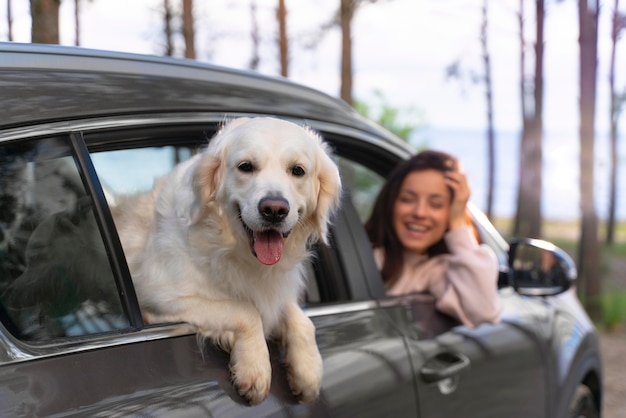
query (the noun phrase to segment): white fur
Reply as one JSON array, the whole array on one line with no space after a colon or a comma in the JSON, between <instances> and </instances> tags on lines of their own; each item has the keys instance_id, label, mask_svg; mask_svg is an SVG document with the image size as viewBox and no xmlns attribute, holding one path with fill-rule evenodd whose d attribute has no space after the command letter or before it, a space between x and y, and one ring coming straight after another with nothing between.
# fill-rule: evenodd
<instances>
[{"instance_id":1,"label":"white fur","mask_svg":"<svg viewBox=\"0 0 626 418\"><path fill-rule=\"evenodd\" d=\"M329 156L327 147L315 132L292 123L274 118L241 118L226 124L211 141L206 150L178 166L170 173L157 181L150 192L121 199L113 212L145 320L149 323L182 321L192 324L200 335L209 338L231 353L231 371L234 384L251 405L261 402L269 391L271 373L266 339L272 337L280 341L284 349L289 381L293 391L303 402L313 401L319 393L322 371L322 362L315 340L314 326L297 305L303 286L302 262L309 256L308 243L318 239L326 240L329 217L338 205L341 187L338 169ZM282 256L276 264L264 265L253 255L242 219L251 230L268 228L258 210L260 199L279 195L289 204L289 214L274 227L286 236Z\"/></svg>"}]
</instances>

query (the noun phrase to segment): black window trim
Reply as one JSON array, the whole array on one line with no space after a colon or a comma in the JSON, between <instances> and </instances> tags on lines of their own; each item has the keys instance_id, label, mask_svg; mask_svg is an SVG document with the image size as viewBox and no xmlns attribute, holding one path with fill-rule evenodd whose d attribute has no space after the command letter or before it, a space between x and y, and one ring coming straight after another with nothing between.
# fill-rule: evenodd
<instances>
[{"instance_id":1,"label":"black window trim","mask_svg":"<svg viewBox=\"0 0 626 418\"><path fill-rule=\"evenodd\" d=\"M76 162L82 179L92 200L96 220L101 232L105 247L107 251L116 281L123 308L129 322L130 327L134 330L142 329L144 325L135 290L119 237L102 187L98 178L86 145L81 132L74 132L69 135Z\"/></svg>"}]
</instances>

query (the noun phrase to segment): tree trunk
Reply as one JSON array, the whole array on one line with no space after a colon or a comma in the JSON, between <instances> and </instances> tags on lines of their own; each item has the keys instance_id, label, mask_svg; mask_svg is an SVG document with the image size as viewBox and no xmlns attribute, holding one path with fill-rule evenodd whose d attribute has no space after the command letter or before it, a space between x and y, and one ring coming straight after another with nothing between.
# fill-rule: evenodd
<instances>
[{"instance_id":1,"label":"tree trunk","mask_svg":"<svg viewBox=\"0 0 626 418\"><path fill-rule=\"evenodd\" d=\"M31 35L32 43L59 44L59 12L60 0L31 0L31 14L32 20Z\"/></svg>"},{"instance_id":2,"label":"tree trunk","mask_svg":"<svg viewBox=\"0 0 626 418\"><path fill-rule=\"evenodd\" d=\"M526 43L524 35L525 26L524 0L519 0L519 9L518 18L519 30L520 52L520 66L519 79L522 126L522 130L520 138L520 164L518 173L519 177L517 195L517 203L515 215L515 219L511 233L512 235L516 235L520 228L519 224L520 220L521 207L520 207L522 188L522 183L523 153L523 145L527 143L528 124L529 126L527 104L527 86L525 72L526 52Z\"/></svg>"},{"instance_id":3,"label":"tree trunk","mask_svg":"<svg viewBox=\"0 0 626 418\"><path fill-rule=\"evenodd\" d=\"M523 69L521 78L523 101L522 99L523 129L520 148L520 159L517 210L514 226L513 235L537 238L541 237L541 204L542 182L542 147L543 125L542 117L543 107L543 65L544 43L544 0L536 0L536 32L535 55L535 67L533 83L533 105L530 109L525 101L527 89L525 85ZM520 26L523 30L523 1L520 1L521 12L520 17ZM524 48L523 32L521 32L521 47Z\"/></svg>"},{"instance_id":4,"label":"tree trunk","mask_svg":"<svg viewBox=\"0 0 626 418\"><path fill-rule=\"evenodd\" d=\"M12 10L11 0L7 0L7 19L8 37L8 41L13 41L13 28L12 30L13 25Z\"/></svg>"},{"instance_id":5,"label":"tree trunk","mask_svg":"<svg viewBox=\"0 0 626 418\"><path fill-rule=\"evenodd\" d=\"M172 27L173 14L169 0L164 0L164 7L165 41L165 56L173 56L174 54L173 34Z\"/></svg>"},{"instance_id":6,"label":"tree trunk","mask_svg":"<svg viewBox=\"0 0 626 418\"><path fill-rule=\"evenodd\" d=\"M580 52L580 199L582 217L581 222L581 234L578 253L580 286L579 291L591 318L596 320L600 318L601 312L598 298L601 290L599 248L597 232L598 222L594 206L594 146L595 124L596 81L597 73L597 47L599 0L579 0Z\"/></svg>"},{"instance_id":7,"label":"tree trunk","mask_svg":"<svg viewBox=\"0 0 626 418\"><path fill-rule=\"evenodd\" d=\"M194 15L193 12L193 0L182 0L183 17L182 22L182 29L185 45L185 58L192 59L196 59L195 40Z\"/></svg>"},{"instance_id":8,"label":"tree trunk","mask_svg":"<svg viewBox=\"0 0 626 418\"><path fill-rule=\"evenodd\" d=\"M352 0L341 0L340 15L340 20L342 36L341 70L341 89L340 94L342 99L346 102L351 105L353 104L352 91L352 49L351 26L354 9Z\"/></svg>"},{"instance_id":9,"label":"tree trunk","mask_svg":"<svg viewBox=\"0 0 626 418\"><path fill-rule=\"evenodd\" d=\"M481 29L481 43L483 55L483 61L485 69L485 90L487 110L487 121L488 163L488 182L487 189L488 193L487 198L486 214L489 219L492 219L493 211L495 167L495 144L493 120L493 101L490 56L488 48L488 0L484 0L482 11L483 19Z\"/></svg>"},{"instance_id":10,"label":"tree trunk","mask_svg":"<svg viewBox=\"0 0 626 418\"><path fill-rule=\"evenodd\" d=\"M80 46L80 0L75 0L75 8L74 12L75 26L75 46Z\"/></svg>"},{"instance_id":11,"label":"tree trunk","mask_svg":"<svg viewBox=\"0 0 626 418\"><path fill-rule=\"evenodd\" d=\"M256 0L250 0L250 8L252 28L251 30L252 50L252 56L249 63L248 68L251 70L257 70L260 62L260 55L259 51L260 45L260 36L258 24L257 13Z\"/></svg>"},{"instance_id":12,"label":"tree trunk","mask_svg":"<svg viewBox=\"0 0 626 418\"><path fill-rule=\"evenodd\" d=\"M280 74L284 77L288 77L289 69L288 43L287 28L287 10L285 4L285 0L279 0L278 4L277 13L277 17L279 28L279 43L280 65Z\"/></svg>"},{"instance_id":13,"label":"tree trunk","mask_svg":"<svg viewBox=\"0 0 626 418\"><path fill-rule=\"evenodd\" d=\"M617 151L618 122L621 104L619 104L615 87L615 70L616 48L617 42L621 31L621 27L619 11L619 0L615 0L613 13L612 30L612 43L609 74L610 108L610 174L609 183L610 187L608 215L606 237L606 245L614 245L616 203L617 155Z\"/></svg>"}]
</instances>

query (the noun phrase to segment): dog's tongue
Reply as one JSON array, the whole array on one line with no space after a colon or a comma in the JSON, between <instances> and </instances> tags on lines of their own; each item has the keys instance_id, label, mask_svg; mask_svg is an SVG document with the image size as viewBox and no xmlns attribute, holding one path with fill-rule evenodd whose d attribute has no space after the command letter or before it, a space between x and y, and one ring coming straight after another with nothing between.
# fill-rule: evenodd
<instances>
[{"instance_id":1,"label":"dog's tongue","mask_svg":"<svg viewBox=\"0 0 626 418\"><path fill-rule=\"evenodd\" d=\"M284 240L282 236L279 232L272 230L257 233L255 237L254 248L257 258L260 262L266 265L272 265L276 263L280 260L282 253Z\"/></svg>"}]
</instances>

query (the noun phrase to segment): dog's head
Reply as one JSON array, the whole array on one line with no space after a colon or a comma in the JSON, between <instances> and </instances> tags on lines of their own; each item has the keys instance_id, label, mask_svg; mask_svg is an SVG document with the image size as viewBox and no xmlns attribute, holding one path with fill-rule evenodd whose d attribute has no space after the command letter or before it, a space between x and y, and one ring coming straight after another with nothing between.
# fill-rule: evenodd
<instances>
[{"instance_id":1,"label":"dog's head","mask_svg":"<svg viewBox=\"0 0 626 418\"><path fill-rule=\"evenodd\" d=\"M200 205L199 217L203 216L204 209L214 204L223 209L231 221L233 230L249 240L252 253L262 264L271 265L280 261L285 240L291 240L306 243L312 240L320 239L326 242L329 219L333 211L338 207L341 191L341 183L338 168L329 155L328 148L319 135L310 129L283 120L272 118L241 118L226 124L211 141L195 172L194 186Z\"/></svg>"}]
</instances>

